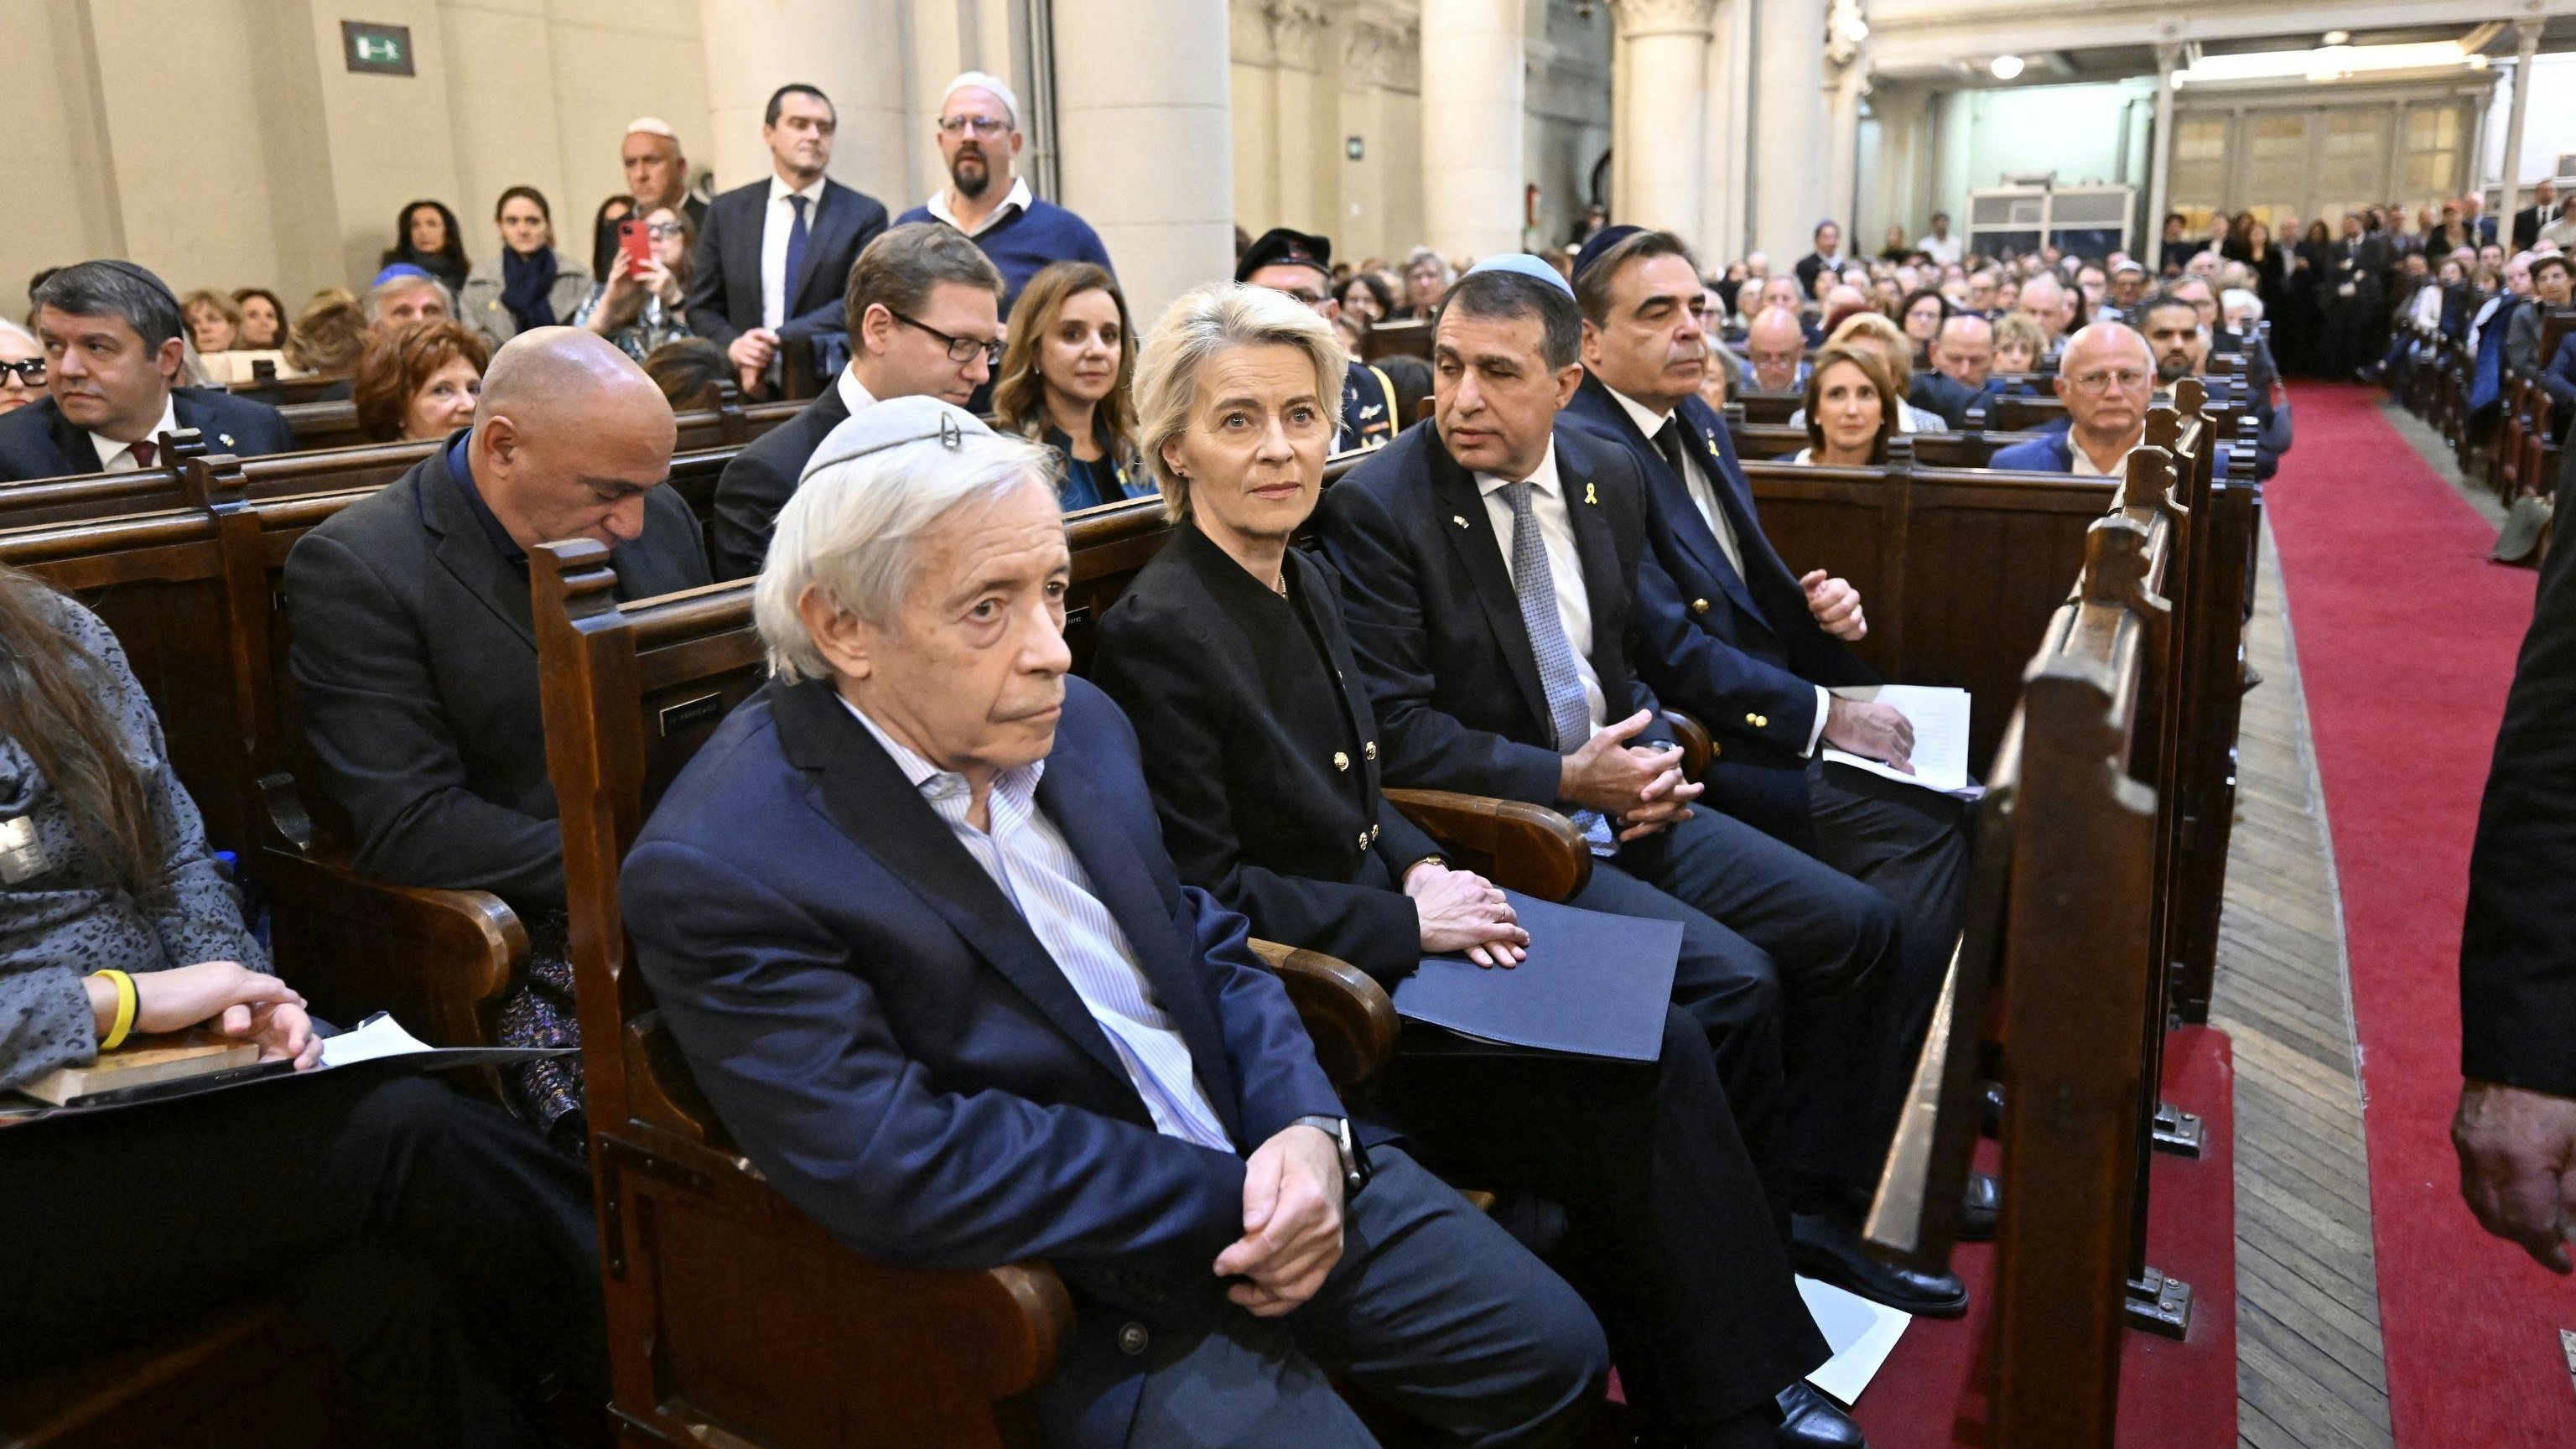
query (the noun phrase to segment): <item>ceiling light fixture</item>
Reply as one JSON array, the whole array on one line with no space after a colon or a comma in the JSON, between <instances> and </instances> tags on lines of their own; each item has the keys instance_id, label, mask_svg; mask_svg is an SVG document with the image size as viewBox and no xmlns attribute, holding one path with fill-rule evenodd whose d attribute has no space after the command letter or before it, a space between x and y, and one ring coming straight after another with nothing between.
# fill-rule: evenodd
<instances>
[{"instance_id":1,"label":"ceiling light fixture","mask_svg":"<svg viewBox=\"0 0 2576 1449\"><path fill-rule=\"evenodd\" d=\"M2204 55L2196 63L2175 73L2176 84L2200 84L2305 78L2312 81L2331 81L2368 73L2410 70L2432 70L2470 66L2474 60L2457 41L2360 46L2338 45L2314 49Z\"/></svg>"},{"instance_id":2,"label":"ceiling light fixture","mask_svg":"<svg viewBox=\"0 0 2576 1449\"><path fill-rule=\"evenodd\" d=\"M2025 67L2025 61L2018 55L2005 54L1995 57L1990 64L1991 74L1998 80L2010 81L2021 75Z\"/></svg>"},{"instance_id":3,"label":"ceiling light fixture","mask_svg":"<svg viewBox=\"0 0 2576 1449\"><path fill-rule=\"evenodd\" d=\"M2351 39L2349 30L2331 30L2324 34L2321 42L2324 46L2333 47L2348 45Z\"/></svg>"}]
</instances>

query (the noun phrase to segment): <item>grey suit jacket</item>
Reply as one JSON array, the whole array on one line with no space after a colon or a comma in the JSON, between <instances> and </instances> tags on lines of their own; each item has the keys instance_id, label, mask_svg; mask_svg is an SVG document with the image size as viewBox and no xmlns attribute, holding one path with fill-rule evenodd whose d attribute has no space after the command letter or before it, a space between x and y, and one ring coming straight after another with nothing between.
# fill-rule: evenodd
<instances>
[{"instance_id":1,"label":"grey suit jacket","mask_svg":"<svg viewBox=\"0 0 2576 1449\"><path fill-rule=\"evenodd\" d=\"M359 871L404 885L493 890L522 910L560 908L564 893L556 803L546 764L530 587L524 566L507 559L470 507L441 450L377 494L342 511L298 540L286 563L285 586L293 638L289 657L306 735L321 770L317 792L347 817ZM701 533L684 499L658 487L647 496L643 536L611 552L620 598L650 597L708 583Z\"/></svg>"}]
</instances>

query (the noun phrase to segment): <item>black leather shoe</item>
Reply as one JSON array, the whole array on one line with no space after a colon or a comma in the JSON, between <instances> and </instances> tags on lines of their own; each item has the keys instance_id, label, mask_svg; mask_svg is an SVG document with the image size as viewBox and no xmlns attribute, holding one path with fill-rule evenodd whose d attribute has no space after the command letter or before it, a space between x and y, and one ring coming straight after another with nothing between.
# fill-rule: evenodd
<instances>
[{"instance_id":1,"label":"black leather shoe","mask_svg":"<svg viewBox=\"0 0 2576 1449\"><path fill-rule=\"evenodd\" d=\"M1956 1235L1960 1241L1987 1241L1992 1239L1996 1230L2000 1193L1998 1180L1990 1174L1971 1171L1966 1182Z\"/></svg>"},{"instance_id":2,"label":"black leather shoe","mask_svg":"<svg viewBox=\"0 0 2576 1449\"><path fill-rule=\"evenodd\" d=\"M1783 1418L1774 1435L1778 1449L1867 1449L1867 1441L1857 1425L1834 1400L1802 1379L1779 1393L1777 1400Z\"/></svg>"},{"instance_id":3,"label":"black leather shoe","mask_svg":"<svg viewBox=\"0 0 2576 1449\"><path fill-rule=\"evenodd\" d=\"M1968 1302L1968 1291L1955 1274L1932 1275L1891 1265L1871 1255L1861 1243L1856 1229L1830 1217L1796 1213L1791 1217L1795 1271L1904 1312L1935 1318L1956 1318L1964 1315Z\"/></svg>"}]
</instances>

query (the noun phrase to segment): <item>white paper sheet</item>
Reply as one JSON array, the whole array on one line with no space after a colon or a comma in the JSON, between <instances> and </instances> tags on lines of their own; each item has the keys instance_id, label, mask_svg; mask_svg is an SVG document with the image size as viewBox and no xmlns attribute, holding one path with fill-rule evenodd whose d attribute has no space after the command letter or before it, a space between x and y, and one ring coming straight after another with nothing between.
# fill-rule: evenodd
<instances>
[{"instance_id":1,"label":"white paper sheet","mask_svg":"<svg viewBox=\"0 0 2576 1449\"><path fill-rule=\"evenodd\" d=\"M1860 1297L1837 1287L1801 1276L1795 1279L1797 1288L1834 1356L1806 1378L1811 1385L1847 1406L1855 1404L1911 1322L1911 1314Z\"/></svg>"},{"instance_id":2,"label":"white paper sheet","mask_svg":"<svg viewBox=\"0 0 2576 1449\"><path fill-rule=\"evenodd\" d=\"M1883 685L1833 689L1842 698L1888 705L1902 712L1914 728L1914 747L1909 761L1915 772L1909 775L1888 765L1828 747L1822 751L1823 758L1898 781L1970 801L1981 796L1984 788L1970 780L1967 768L1971 705L1969 693L1961 689L1929 686Z\"/></svg>"},{"instance_id":3,"label":"white paper sheet","mask_svg":"<svg viewBox=\"0 0 2576 1449\"><path fill-rule=\"evenodd\" d=\"M322 1066L337 1067L394 1056L426 1052L433 1049L414 1037L389 1015L380 1014L356 1027L324 1040Z\"/></svg>"}]
</instances>

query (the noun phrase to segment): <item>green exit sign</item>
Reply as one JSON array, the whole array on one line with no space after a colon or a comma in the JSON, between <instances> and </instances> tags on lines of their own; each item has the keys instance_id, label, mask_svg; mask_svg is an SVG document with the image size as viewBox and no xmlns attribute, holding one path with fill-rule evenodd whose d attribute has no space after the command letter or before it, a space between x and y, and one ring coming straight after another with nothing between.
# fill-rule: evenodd
<instances>
[{"instance_id":1,"label":"green exit sign","mask_svg":"<svg viewBox=\"0 0 2576 1449\"><path fill-rule=\"evenodd\" d=\"M343 20L341 24L347 69L351 72L412 77L415 73L412 43L408 27Z\"/></svg>"}]
</instances>

